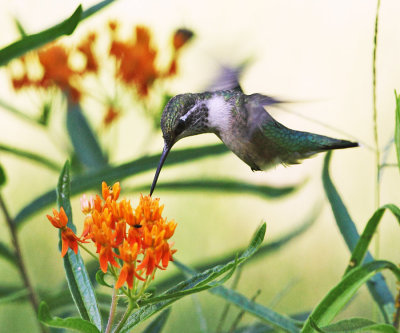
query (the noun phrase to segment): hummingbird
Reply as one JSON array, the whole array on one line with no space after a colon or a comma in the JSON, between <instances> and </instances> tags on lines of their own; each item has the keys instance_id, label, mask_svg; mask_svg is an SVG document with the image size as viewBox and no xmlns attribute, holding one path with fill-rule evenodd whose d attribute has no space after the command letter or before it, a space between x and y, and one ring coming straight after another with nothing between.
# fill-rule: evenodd
<instances>
[{"instance_id":1,"label":"hummingbird","mask_svg":"<svg viewBox=\"0 0 400 333\"><path fill-rule=\"evenodd\" d=\"M237 82L232 89L224 89L233 85L221 83L214 86L223 89L199 93L187 93L178 95L169 100L163 111L161 118L161 129L163 134L164 146L151 188L150 195L153 193L162 167L171 149L176 142L186 137L206 133L214 133L225 145L254 171L263 170L278 164L288 165L295 164L318 153L334 149L357 147L358 143L329 137L317 134L290 129L273 118L264 107L283 102L275 98L257 93L249 95L245 94ZM235 82L237 77L229 79Z\"/></svg>"}]
</instances>

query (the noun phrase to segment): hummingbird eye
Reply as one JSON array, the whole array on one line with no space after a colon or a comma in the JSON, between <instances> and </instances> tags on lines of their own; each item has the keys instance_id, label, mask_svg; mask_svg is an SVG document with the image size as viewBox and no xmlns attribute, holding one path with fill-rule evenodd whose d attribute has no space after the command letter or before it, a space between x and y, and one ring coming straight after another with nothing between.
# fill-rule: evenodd
<instances>
[{"instance_id":1,"label":"hummingbird eye","mask_svg":"<svg viewBox=\"0 0 400 333\"><path fill-rule=\"evenodd\" d=\"M177 136L182 133L185 128L186 124L185 126L185 121L181 119L179 119L178 123L175 129L175 135Z\"/></svg>"}]
</instances>

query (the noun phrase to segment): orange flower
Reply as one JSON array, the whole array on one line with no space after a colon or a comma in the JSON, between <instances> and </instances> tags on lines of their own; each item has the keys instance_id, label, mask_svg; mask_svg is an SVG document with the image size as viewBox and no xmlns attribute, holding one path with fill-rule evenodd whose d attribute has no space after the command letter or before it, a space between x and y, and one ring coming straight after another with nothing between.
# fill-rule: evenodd
<instances>
[{"instance_id":1,"label":"orange flower","mask_svg":"<svg viewBox=\"0 0 400 333\"><path fill-rule=\"evenodd\" d=\"M124 263L115 287L117 289L121 288L124 283L126 282L131 290L133 287L133 282L135 277L142 281L145 280L136 273L135 264L136 266L136 260L138 253L138 244L136 243L131 244L126 239L123 244L119 248L120 255L118 256Z\"/></svg>"},{"instance_id":2,"label":"orange flower","mask_svg":"<svg viewBox=\"0 0 400 333\"><path fill-rule=\"evenodd\" d=\"M39 60L44 70L44 74L40 84L44 87L47 87L53 84L57 85L63 90L67 89L71 87L70 83L70 79L73 75L78 73L69 67L68 61L69 57L69 51L65 48L59 44L53 44L43 49L38 52Z\"/></svg>"},{"instance_id":3,"label":"orange flower","mask_svg":"<svg viewBox=\"0 0 400 333\"><path fill-rule=\"evenodd\" d=\"M135 29L135 36L134 41L126 41L126 42L115 39L115 34L112 34L113 40L110 49L109 54L115 57L117 61L117 74L119 78L127 84L135 83L138 93L143 97L147 96L150 87L159 75L159 73L155 66L155 62L157 51L150 46L151 36L149 30L145 27L137 26Z\"/></svg>"},{"instance_id":4,"label":"orange flower","mask_svg":"<svg viewBox=\"0 0 400 333\"><path fill-rule=\"evenodd\" d=\"M106 182L103 181L102 184L102 195L105 201L109 196L111 199L112 200L117 200L119 196L120 192L120 183L118 182L113 185L111 190L110 192L110 188L107 186Z\"/></svg>"},{"instance_id":5,"label":"orange flower","mask_svg":"<svg viewBox=\"0 0 400 333\"><path fill-rule=\"evenodd\" d=\"M94 53L93 52L93 45L96 39L97 35L94 33L90 33L86 38L77 48L80 52L84 54L86 58L86 63L85 68L82 72L92 72L96 73L98 70L98 63Z\"/></svg>"},{"instance_id":6,"label":"orange flower","mask_svg":"<svg viewBox=\"0 0 400 333\"><path fill-rule=\"evenodd\" d=\"M68 218L62 206L59 213L56 209L52 209L54 217L47 215L47 217L54 227L61 229L67 226Z\"/></svg>"},{"instance_id":7,"label":"orange flower","mask_svg":"<svg viewBox=\"0 0 400 333\"><path fill-rule=\"evenodd\" d=\"M104 221L100 228L96 225L92 226L91 234L91 238L95 243L97 248L96 252L99 253L99 257L100 267L103 272L106 272L108 264L109 263L115 267L120 267L115 260L116 254L112 249L116 247L115 240L115 233Z\"/></svg>"},{"instance_id":8,"label":"orange flower","mask_svg":"<svg viewBox=\"0 0 400 333\"><path fill-rule=\"evenodd\" d=\"M153 225L150 231L147 227L144 230L144 241L143 239L144 258L141 264L136 269L141 270L146 269L146 275L151 275L156 267L164 269L168 266L169 261L172 261L172 256L176 251L171 249L171 247L167 240L173 233L177 223L171 222L167 225L163 224ZM159 266L161 260L162 267ZM168 234L167 236L167 231L166 226L168 229Z\"/></svg>"},{"instance_id":9,"label":"orange flower","mask_svg":"<svg viewBox=\"0 0 400 333\"><path fill-rule=\"evenodd\" d=\"M76 236L74 232L67 226L68 218L62 206L59 213L56 209L53 209L53 216L47 215L48 220L52 223L53 226L61 230L62 249L61 254L63 258L70 247L77 255L78 247L78 242L82 242L82 240Z\"/></svg>"},{"instance_id":10,"label":"orange flower","mask_svg":"<svg viewBox=\"0 0 400 333\"><path fill-rule=\"evenodd\" d=\"M111 187L102 181L102 193L103 199L98 195L94 198L83 195L81 199L81 209L85 216L84 227L80 240L67 225L68 219L62 207L59 212L53 209L53 216L47 216L50 222L56 227L61 229L62 246L62 256L66 253L68 247L77 252L78 242L92 241L96 247L96 252L99 256L100 269L105 273L108 269L109 264L120 270L114 270L117 274L115 288L120 288L126 283L131 290L136 285L135 278L142 281L147 280L143 275L153 278L157 268L163 269L167 268L169 261L173 260L172 255L177 251L171 249L172 245L168 241L174 233L177 224L173 221L168 222L162 216L163 206L159 204L159 199L153 199L149 195L145 196L141 195L138 206L133 210L130 201L124 199L118 201L121 189L119 181Z\"/></svg>"}]
</instances>

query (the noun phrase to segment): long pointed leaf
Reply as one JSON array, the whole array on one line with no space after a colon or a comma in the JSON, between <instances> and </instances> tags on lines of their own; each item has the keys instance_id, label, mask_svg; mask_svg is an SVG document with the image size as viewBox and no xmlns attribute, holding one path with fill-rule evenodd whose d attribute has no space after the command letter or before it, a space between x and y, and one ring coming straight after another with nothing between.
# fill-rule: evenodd
<instances>
[{"instance_id":1,"label":"long pointed leaf","mask_svg":"<svg viewBox=\"0 0 400 333\"><path fill-rule=\"evenodd\" d=\"M79 318L70 317L65 319L51 316L48 305L42 301L39 307L38 319L44 324L51 327L63 328L84 333L100 333L97 327L90 322L86 320Z\"/></svg>"},{"instance_id":2,"label":"long pointed leaf","mask_svg":"<svg viewBox=\"0 0 400 333\"><path fill-rule=\"evenodd\" d=\"M58 172L61 170L61 166L45 157L38 154L34 153L21 149L2 144L0 144L0 151L4 152L23 158L27 159L31 161L36 162L50 169Z\"/></svg>"},{"instance_id":3,"label":"long pointed leaf","mask_svg":"<svg viewBox=\"0 0 400 333\"><path fill-rule=\"evenodd\" d=\"M11 44L0 50L0 66L4 65L14 58L21 56L27 52L46 44L64 35L71 35L80 21L85 19L94 14L106 6L114 2L116 0L103 0L87 9L83 11L82 10L81 4L70 17L62 22L50 28L35 34L25 36L21 39Z\"/></svg>"},{"instance_id":4,"label":"long pointed leaf","mask_svg":"<svg viewBox=\"0 0 400 333\"><path fill-rule=\"evenodd\" d=\"M79 253L75 254L70 248L67 253L63 258L67 281L72 296L79 312L82 318L91 322L101 331L102 322L95 295L94 290L83 262L82 258ZM60 176L57 188L57 202L59 207L63 207L68 217L68 226L75 231L75 227L72 221L72 214L70 202L70 185L69 164L67 160Z\"/></svg>"},{"instance_id":5,"label":"long pointed leaf","mask_svg":"<svg viewBox=\"0 0 400 333\"><path fill-rule=\"evenodd\" d=\"M82 193L84 191L98 187L103 180L109 183L121 180L129 176L136 175L154 169L157 165L161 155L157 154L155 155L143 157L121 165L112 167L108 166L92 172L75 177L71 182L71 195ZM171 152L165 164L164 168L176 164L192 161L201 158L218 155L228 152L228 149L222 144L212 145L196 148L189 148ZM18 227L32 215L42 209L55 203L56 199L56 192L53 190L42 195L23 208L17 215L14 220Z\"/></svg>"},{"instance_id":6,"label":"long pointed leaf","mask_svg":"<svg viewBox=\"0 0 400 333\"><path fill-rule=\"evenodd\" d=\"M0 163L0 187L4 185L5 185L6 181L6 174L2 165Z\"/></svg>"},{"instance_id":7,"label":"long pointed leaf","mask_svg":"<svg viewBox=\"0 0 400 333\"><path fill-rule=\"evenodd\" d=\"M353 252L360 237L354 223L351 218L346 208L329 175L329 165L332 153L333 152L328 152L325 158L324 163L322 177L325 192L331 205L336 222L348 248ZM367 283L367 286L376 303L377 303L386 322L389 323L394 309L394 300L382 274L378 273ZM369 262L373 261L372 255L367 251L365 258L365 262Z\"/></svg>"},{"instance_id":8,"label":"long pointed leaf","mask_svg":"<svg viewBox=\"0 0 400 333\"><path fill-rule=\"evenodd\" d=\"M285 195L291 194L302 186L304 182L293 186L277 187L272 186L246 183L240 180L226 179L205 179L199 180L191 179L171 182L161 182L157 184L157 191L163 190L174 191L214 191L230 193L248 193L262 196L268 198L279 198ZM135 187L128 190L141 192L149 189L151 185L144 185L146 186Z\"/></svg>"},{"instance_id":9,"label":"long pointed leaf","mask_svg":"<svg viewBox=\"0 0 400 333\"><path fill-rule=\"evenodd\" d=\"M266 225L265 223L258 229L249 246L240 257L224 265L220 265L206 271L198 274L187 280L180 283L159 296L170 295L179 292L195 288L204 287L211 282L226 272L230 271L235 266L243 262L256 252L264 238L266 229ZM167 300L154 304L146 305L140 308L130 316L120 332L122 333L128 333L138 324L156 313L167 307L174 302L178 300L178 298Z\"/></svg>"},{"instance_id":10,"label":"long pointed leaf","mask_svg":"<svg viewBox=\"0 0 400 333\"><path fill-rule=\"evenodd\" d=\"M397 156L398 166L400 171L400 95L397 95L397 93L395 93L396 95L396 101L395 120L395 145Z\"/></svg>"},{"instance_id":11,"label":"long pointed leaf","mask_svg":"<svg viewBox=\"0 0 400 333\"><path fill-rule=\"evenodd\" d=\"M30 116L21 111L7 102L4 102L6 101L0 99L0 107L7 111L8 111L13 114L26 121L28 121L33 124L38 125L37 119Z\"/></svg>"},{"instance_id":12,"label":"long pointed leaf","mask_svg":"<svg viewBox=\"0 0 400 333\"><path fill-rule=\"evenodd\" d=\"M312 320L319 328L329 324L337 314L347 303L360 287L370 279L377 272L386 269L391 270L395 275L398 281L400 281L400 269L393 263L386 261L374 261L358 267L351 271L346 275L343 278L325 297L317 306L313 311L302 329L301 333L310 333L314 331L311 322Z\"/></svg>"},{"instance_id":13,"label":"long pointed leaf","mask_svg":"<svg viewBox=\"0 0 400 333\"><path fill-rule=\"evenodd\" d=\"M27 298L29 295L29 291L26 289L20 289L22 290L15 291L8 294L0 297L0 304L4 304L14 302L18 300L27 299Z\"/></svg>"},{"instance_id":14,"label":"long pointed leaf","mask_svg":"<svg viewBox=\"0 0 400 333\"><path fill-rule=\"evenodd\" d=\"M345 273L347 274L348 272L356 267L361 264L367 252L367 250L378 225L386 209L388 209L394 214L397 220L400 225L400 209L396 206L392 204L387 204L377 210L370 219L367 224L354 250L353 250L349 265L348 266Z\"/></svg>"},{"instance_id":15,"label":"long pointed leaf","mask_svg":"<svg viewBox=\"0 0 400 333\"><path fill-rule=\"evenodd\" d=\"M321 330L328 333L346 333L377 332L394 333L398 333L396 329L392 326L387 324L378 324L370 320L362 318L353 318L349 319L343 320L327 326L322 327Z\"/></svg>"},{"instance_id":16,"label":"long pointed leaf","mask_svg":"<svg viewBox=\"0 0 400 333\"><path fill-rule=\"evenodd\" d=\"M104 0L86 9L82 12L82 20L87 18L96 13L108 5L116 1L117 0Z\"/></svg>"},{"instance_id":17,"label":"long pointed leaf","mask_svg":"<svg viewBox=\"0 0 400 333\"><path fill-rule=\"evenodd\" d=\"M0 257L4 258L6 260L10 263L15 266L17 266L16 261L17 260L15 255L11 249L2 242L0 242Z\"/></svg>"},{"instance_id":18,"label":"long pointed leaf","mask_svg":"<svg viewBox=\"0 0 400 333\"><path fill-rule=\"evenodd\" d=\"M39 32L39 33L26 36L19 40L11 44L0 50L0 66L5 64L13 58L21 56L27 52L34 49L46 44L46 43L50 42L63 35L70 35L75 29L81 19L82 10L82 6L80 4L72 15L67 19L60 23L46 30Z\"/></svg>"},{"instance_id":19,"label":"long pointed leaf","mask_svg":"<svg viewBox=\"0 0 400 333\"><path fill-rule=\"evenodd\" d=\"M91 170L99 169L106 166L107 163L96 137L89 125L86 118L82 112L79 104L69 101L68 102L68 109L66 115L67 119L66 121L68 133L77 156L80 162L85 166Z\"/></svg>"},{"instance_id":20,"label":"long pointed leaf","mask_svg":"<svg viewBox=\"0 0 400 333\"><path fill-rule=\"evenodd\" d=\"M209 292L220 297L224 298L224 300L237 306L241 309L261 319L275 328L282 329L287 332L297 333L299 330L298 326L302 324L286 316L280 314L268 308L254 302L236 291L222 286L219 286L208 291ZM177 266L183 271L190 276L197 272L189 268L181 263L177 263Z\"/></svg>"},{"instance_id":21,"label":"long pointed leaf","mask_svg":"<svg viewBox=\"0 0 400 333\"><path fill-rule=\"evenodd\" d=\"M241 309L254 316L255 316L264 321L273 327L279 329L289 332L295 333L299 332L299 327L300 323L284 315L278 313L266 307L256 303L243 295L234 290L221 286L210 290L209 292L222 298L226 301L235 305Z\"/></svg>"}]
</instances>

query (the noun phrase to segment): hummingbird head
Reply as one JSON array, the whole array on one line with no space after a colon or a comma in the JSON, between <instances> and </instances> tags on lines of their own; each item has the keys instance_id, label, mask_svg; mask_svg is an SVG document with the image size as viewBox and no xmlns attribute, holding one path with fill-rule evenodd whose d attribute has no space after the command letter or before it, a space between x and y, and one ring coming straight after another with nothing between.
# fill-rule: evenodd
<instances>
[{"instance_id":1,"label":"hummingbird head","mask_svg":"<svg viewBox=\"0 0 400 333\"><path fill-rule=\"evenodd\" d=\"M179 140L185 137L194 135L206 132L207 128L207 124L208 110L206 105L199 96L198 94L192 94L188 93L175 96L168 102L163 111L161 119L161 128L164 140L164 148L153 181L150 192L150 196L154 190L159 174L169 152L173 145Z\"/></svg>"}]
</instances>

